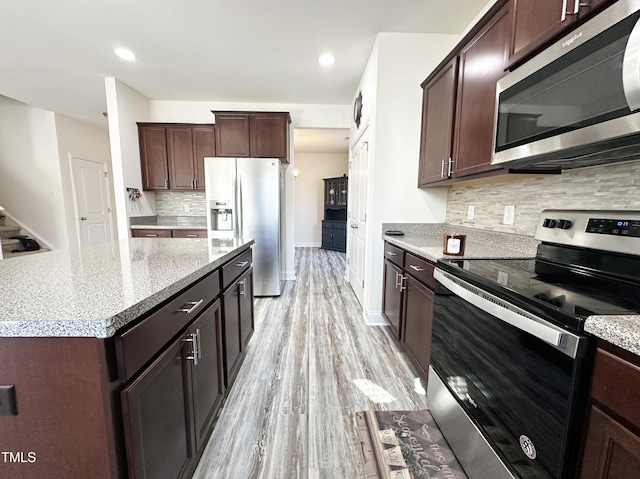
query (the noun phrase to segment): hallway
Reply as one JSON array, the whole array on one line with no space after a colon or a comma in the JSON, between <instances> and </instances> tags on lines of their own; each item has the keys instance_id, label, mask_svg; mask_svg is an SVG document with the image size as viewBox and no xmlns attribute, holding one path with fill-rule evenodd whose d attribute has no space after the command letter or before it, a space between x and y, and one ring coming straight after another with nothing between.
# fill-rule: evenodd
<instances>
[{"instance_id":1,"label":"hallway","mask_svg":"<svg viewBox=\"0 0 640 479\"><path fill-rule=\"evenodd\" d=\"M393 410L425 408L426 398L415 375L398 345L388 338L384 328L365 326L361 308L344 276L345 254L314 248L296 248L296 281L288 281L280 298L258 298L255 302L255 333L248 347L247 354L194 476L199 479L254 478L274 479L305 478L349 479L364 477L354 415L357 411L374 409Z\"/></svg>"}]
</instances>

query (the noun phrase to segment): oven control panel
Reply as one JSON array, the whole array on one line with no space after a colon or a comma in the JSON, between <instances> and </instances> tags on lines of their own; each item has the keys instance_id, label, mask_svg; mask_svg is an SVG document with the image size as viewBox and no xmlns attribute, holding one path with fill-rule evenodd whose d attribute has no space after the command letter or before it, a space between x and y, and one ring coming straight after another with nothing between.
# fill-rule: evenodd
<instances>
[{"instance_id":1,"label":"oven control panel","mask_svg":"<svg viewBox=\"0 0 640 479\"><path fill-rule=\"evenodd\" d=\"M640 255L640 211L632 210L625 211L605 210L545 210L541 213L535 237L539 240L545 242L627 254Z\"/></svg>"},{"instance_id":2,"label":"oven control panel","mask_svg":"<svg viewBox=\"0 0 640 479\"><path fill-rule=\"evenodd\" d=\"M627 219L606 219L599 218L595 219L589 219L586 232L591 233L602 234L620 236L625 236L640 237L640 221L635 221Z\"/></svg>"}]
</instances>

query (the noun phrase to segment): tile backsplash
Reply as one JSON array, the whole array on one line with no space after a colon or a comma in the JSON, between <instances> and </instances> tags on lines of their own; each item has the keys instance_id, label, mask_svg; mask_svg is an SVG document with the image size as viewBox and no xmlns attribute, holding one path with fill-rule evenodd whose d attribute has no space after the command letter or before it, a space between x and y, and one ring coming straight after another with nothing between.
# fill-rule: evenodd
<instances>
[{"instance_id":1,"label":"tile backsplash","mask_svg":"<svg viewBox=\"0 0 640 479\"><path fill-rule=\"evenodd\" d=\"M189 191L182 192L178 191L158 191L156 194L156 212L158 216L206 216L206 206L205 193L197 191L193 192ZM188 206L189 211L185 211L185 205Z\"/></svg>"},{"instance_id":2,"label":"tile backsplash","mask_svg":"<svg viewBox=\"0 0 640 479\"><path fill-rule=\"evenodd\" d=\"M540 212L544 209L611 209L640 210L640 161L566 171L559 175L552 175L479 185L452 187L449 192L446 223L454 225L459 225L488 230L529 235L534 235ZM507 205L515 205L515 220L513 225L502 225L504 209ZM467 220L468 205L474 205L474 220Z\"/></svg>"}]
</instances>

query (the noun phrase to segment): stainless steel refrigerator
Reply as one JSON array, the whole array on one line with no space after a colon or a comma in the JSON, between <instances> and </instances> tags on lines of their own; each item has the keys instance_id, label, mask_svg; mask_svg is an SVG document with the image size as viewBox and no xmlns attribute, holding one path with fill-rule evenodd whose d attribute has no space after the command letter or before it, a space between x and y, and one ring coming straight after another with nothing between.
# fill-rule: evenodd
<instances>
[{"instance_id":1,"label":"stainless steel refrigerator","mask_svg":"<svg viewBox=\"0 0 640 479\"><path fill-rule=\"evenodd\" d=\"M256 240L253 246L254 288L254 296L279 296L282 290L281 267L281 209L283 185L280 161L276 159L252 158L221 158L211 157L205 159L205 186L206 194L208 237L213 238L248 238Z\"/></svg>"}]
</instances>

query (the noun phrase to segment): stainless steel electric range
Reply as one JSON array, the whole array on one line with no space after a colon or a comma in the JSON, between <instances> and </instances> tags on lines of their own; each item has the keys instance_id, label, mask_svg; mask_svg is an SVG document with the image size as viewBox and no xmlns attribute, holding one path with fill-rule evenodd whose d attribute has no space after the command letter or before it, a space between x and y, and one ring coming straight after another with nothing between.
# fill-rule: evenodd
<instances>
[{"instance_id":1,"label":"stainless steel electric range","mask_svg":"<svg viewBox=\"0 0 640 479\"><path fill-rule=\"evenodd\" d=\"M471 479L502 478L569 479L575 476L593 353L592 339L584 330L584 321L593 315L640 315L640 211L592 211L544 210L540 218L535 238L541 241L535 258L502 259L440 260L437 264L431 364L428 387L428 404L436 420Z\"/></svg>"}]
</instances>

